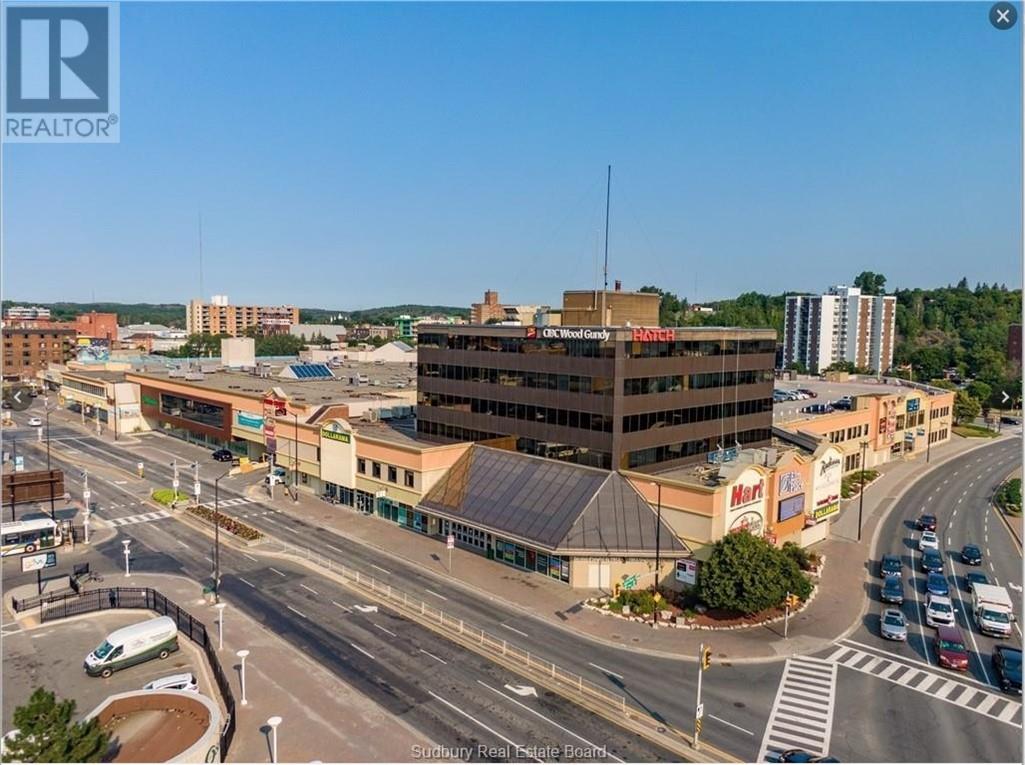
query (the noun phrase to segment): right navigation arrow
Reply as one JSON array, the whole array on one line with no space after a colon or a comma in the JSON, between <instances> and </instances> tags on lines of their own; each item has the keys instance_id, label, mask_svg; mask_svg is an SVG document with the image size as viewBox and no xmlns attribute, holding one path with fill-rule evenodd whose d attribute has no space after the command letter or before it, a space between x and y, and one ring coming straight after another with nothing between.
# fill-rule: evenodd
<instances>
[{"instance_id":1,"label":"right navigation arrow","mask_svg":"<svg viewBox=\"0 0 1025 765\"><path fill-rule=\"evenodd\" d=\"M1002 390L1002 403L1006 403L1010 398L1006 392Z\"/></svg>"}]
</instances>

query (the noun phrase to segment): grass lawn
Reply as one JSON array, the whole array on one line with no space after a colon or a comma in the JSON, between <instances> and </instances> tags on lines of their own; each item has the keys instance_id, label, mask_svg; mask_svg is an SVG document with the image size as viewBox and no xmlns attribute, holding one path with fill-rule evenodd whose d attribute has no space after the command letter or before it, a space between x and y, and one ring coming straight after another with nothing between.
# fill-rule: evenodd
<instances>
[{"instance_id":1,"label":"grass lawn","mask_svg":"<svg viewBox=\"0 0 1025 765\"><path fill-rule=\"evenodd\" d=\"M998 433L987 428L974 425L956 425L951 428L954 433L963 437L972 438L993 438L998 436Z\"/></svg>"}]
</instances>

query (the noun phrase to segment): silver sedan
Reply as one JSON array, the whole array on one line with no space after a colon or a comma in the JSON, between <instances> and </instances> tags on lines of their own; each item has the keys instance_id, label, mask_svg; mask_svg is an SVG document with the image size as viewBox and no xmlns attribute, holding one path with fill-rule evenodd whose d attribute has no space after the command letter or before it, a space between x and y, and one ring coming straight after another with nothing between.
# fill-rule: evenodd
<instances>
[{"instance_id":1,"label":"silver sedan","mask_svg":"<svg viewBox=\"0 0 1025 765\"><path fill-rule=\"evenodd\" d=\"M880 632L882 637L890 640L903 641L907 641L907 620L900 610L892 608L887 608L882 611L880 619Z\"/></svg>"}]
</instances>

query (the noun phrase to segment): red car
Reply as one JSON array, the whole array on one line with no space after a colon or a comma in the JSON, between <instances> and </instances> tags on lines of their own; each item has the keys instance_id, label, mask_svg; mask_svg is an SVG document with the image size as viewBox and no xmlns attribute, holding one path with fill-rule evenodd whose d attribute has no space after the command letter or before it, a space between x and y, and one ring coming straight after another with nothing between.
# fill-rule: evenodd
<instances>
[{"instance_id":1,"label":"red car","mask_svg":"<svg viewBox=\"0 0 1025 765\"><path fill-rule=\"evenodd\" d=\"M949 626L941 625L936 628L936 634L934 640L934 646L940 666L959 671L968 671L969 655L960 631L956 626Z\"/></svg>"},{"instance_id":2,"label":"red car","mask_svg":"<svg viewBox=\"0 0 1025 765\"><path fill-rule=\"evenodd\" d=\"M799 388L798 391L805 394L810 398L817 398L818 394L814 391L810 389L803 388Z\"/></svg>"}]
</instances>

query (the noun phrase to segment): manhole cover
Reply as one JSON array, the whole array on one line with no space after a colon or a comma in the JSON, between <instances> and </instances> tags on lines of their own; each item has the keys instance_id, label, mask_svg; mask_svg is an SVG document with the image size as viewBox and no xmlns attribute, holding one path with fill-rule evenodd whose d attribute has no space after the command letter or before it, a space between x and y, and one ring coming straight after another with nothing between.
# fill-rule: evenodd
<instances>
[{"instance_id":1,"label":"manhole cover","mask_svg":"<svg viewBox=\"0 0 1025 765\"><path fill-rule=\"evenodd\" d=\"M739 709L747 707L746 706L745 702L741 702L737 701L739 702L734 702L733 705L734 707Z\"/></svg>"}]
</instances>

